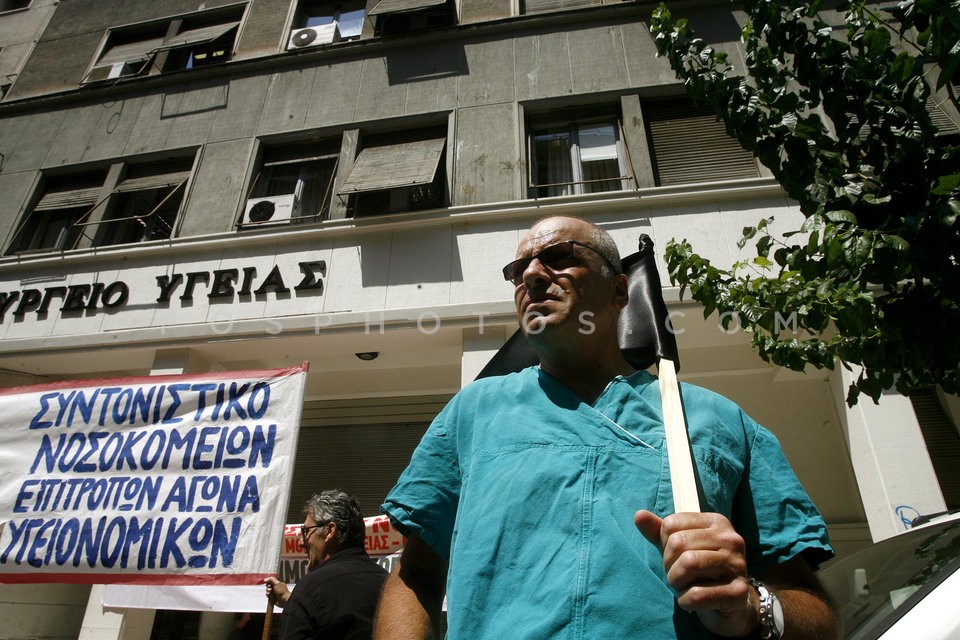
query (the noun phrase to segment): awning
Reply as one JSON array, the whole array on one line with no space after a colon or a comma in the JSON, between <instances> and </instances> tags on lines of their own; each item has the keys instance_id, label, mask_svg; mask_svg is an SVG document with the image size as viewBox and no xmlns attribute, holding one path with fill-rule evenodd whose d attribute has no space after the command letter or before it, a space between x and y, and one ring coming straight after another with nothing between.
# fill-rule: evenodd
<instances>
[{"instance_id":1,"label":"awning","mask_svg":"<svg viewBox=\"0 0 960 640\"><path fill-rule=\"evenodd\" d=\"M214 25L184 31L175 35L163 39L162 48L174 48L186 46L192 46L204 43L212 42L222 37L239 26L239 21Z\"/></svg>"},{"instance_id":2,"label":"awning","mask_svg":"<svg viewBox=\"0 0 960 640\"><path fill-rule=\"evenodd\" d=\"M445 138L437 138L404 143L364 148L356 160L350 173L338 192L339 195L384 190L432 183L446 142Z\"/></svg>"},{"instance_id":3,"label":"awning","mask_svg":"<svg viewBox=\"0 0 960 640\"><path fill-rule=\"evenodd\" d=\"M444 5L447 0L381 0L374 9L369 12L370 16L378 15L416 11L426 9L431 7Z\"/></svg>"},{"instance_id":4,"label":"awning","mask_svg":"<svg viewBox=\"0 0 960 640\"><path fill-rule=\"evenodd\" d=\"M102 186L93 187L70 190L48 192L44 194L34 208L34 211L39 211L92 206L97 202Z\"/></svg>"}]
</instances>

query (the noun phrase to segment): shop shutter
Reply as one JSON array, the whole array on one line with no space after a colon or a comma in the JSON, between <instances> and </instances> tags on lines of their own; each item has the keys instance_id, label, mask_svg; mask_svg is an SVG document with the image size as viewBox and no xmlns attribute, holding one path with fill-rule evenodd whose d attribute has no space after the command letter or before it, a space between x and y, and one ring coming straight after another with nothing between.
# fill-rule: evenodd
<instances>
[{"instance_id":1,"label":"shop shutter","mask_svg":"<svg viewBox=\"0 0 960 640\"><path fill-rule=\"evenodd\" d=\"M944 411L933 389L911 392L910 398L947 506L950 510L960 508L960 434Z\"/></svg>"},{"instance_id":2,"label":"shop shutter","mask_svg":"<svg viewBox=\"0 0 960 640\"><path fill-rule=\"evenodd\" d=\"M741 148L736 140L727 135L723 124L709 107L695 106L686 99L647 103L643 106L651 141L658 185L662 186L759 177L758 164L751 153Z\"/></svg>"},{"instance_id":3,"label":"shop shutter","mask_svg":"<svg viewBox=\"0 0 960 640\"><path fill-rule=\"evenodd\" d=\"M359 400L306 402L304 406L287 517L287 523L302 522L302 506L313 493L326 489L339 488L357 497L364 516L376 515L383 500L405 467L430 422L449 400L449 395Z\"/></svg>"}]
</instances>

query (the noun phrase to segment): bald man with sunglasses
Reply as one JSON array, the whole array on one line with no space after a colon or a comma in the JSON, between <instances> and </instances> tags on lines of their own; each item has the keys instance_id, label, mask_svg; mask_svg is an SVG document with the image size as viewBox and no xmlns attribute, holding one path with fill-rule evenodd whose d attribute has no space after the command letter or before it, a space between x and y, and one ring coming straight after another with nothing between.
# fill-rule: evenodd
<instances>
[{"instance_id":1,"label":"bald man with sunglasses","mask_svg":"<svg viewBox=\"0 0 960 640\"><path fill-rule=\"evenodd\" d=\"M374 639L440 638L441 602L447 593L449 639L691 639L729 637L817 640L837 637L837 619L811 568L832 555L824 522L793 474L775 438L728 400L697 387L684 385L685 405L706 513L673 513L658 386L650 373L635 370L622 356L617 339L617 320L629 297L615 242L603 230L579 218L553 217L538 222L521 240L516 259L503 268L504 278L513 284L518 320L541 364L511 375L481 379L462 390L435 419L382 508L409 539L398 567L388 580L378 609Z\"/></svg>"}]
</instances>

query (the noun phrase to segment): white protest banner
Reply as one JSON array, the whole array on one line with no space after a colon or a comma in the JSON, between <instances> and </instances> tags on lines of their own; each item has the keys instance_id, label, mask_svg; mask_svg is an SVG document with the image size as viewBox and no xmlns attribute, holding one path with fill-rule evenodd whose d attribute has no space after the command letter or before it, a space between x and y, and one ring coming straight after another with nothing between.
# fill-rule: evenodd
<instances>
[{"instance_id":1,"label":"white protest banner","mask_svg":"<svg viewBox=\"0 0 960 640\"><path fill-rule=\"evenodd\" d=\"M205 585L253 583L273 573L282 535L297 440L307 366L286 369L64 382L0 390L0 414L5 422L0 432L0 583L60 582Z\"/></svg>"},{"instance_id":2,"label":"white protest banner","mask_svg":"<svg viewBox=\"0 0 960 640\"><path fill-rule=\"evenodd\" d=\"M119 584L107 586L103 591L102 606L114 608L139 608L229 612L262 612L265 605L265 590L262 584L246 586L209 586L191 587L163 586L153 587ZM400 556L406 539L391 524L385 515L364 518L366 529L365 549L370 556L388 571L392 571ZM306 573L307 560L300 535L300 524L287 524L283 531L284 537L279 566L276 575L292 589L297 581Z\"/></svg>"}]
</instances>

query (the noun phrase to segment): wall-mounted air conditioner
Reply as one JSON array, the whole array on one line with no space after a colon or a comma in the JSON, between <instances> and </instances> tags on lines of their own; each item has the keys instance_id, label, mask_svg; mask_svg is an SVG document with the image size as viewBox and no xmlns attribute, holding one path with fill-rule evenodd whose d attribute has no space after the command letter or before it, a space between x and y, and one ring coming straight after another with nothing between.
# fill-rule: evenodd
<instances>
[{"instance_id":1,"label":"wall-mounted air conditioner","mask_svg":"<svg viewBox=\"0 0 960 640\"><path fill-rule=\"evenodd\" d=\"M337 22L333 22L325 25L296 29L292 30L290 39L288 45L288 50L304 48L337 42L340 40L340 36Z\"/></svg>"},{"instance_id":2,"label":"wall-mounted air conditioner","mask_svg":"<svg viewBox=\"0 0 960 640\"><path fill-rule=\"evenodd\" d=\"M299 215L299 202L294 194L256 198L252 198L247 201L242 225L257 226L271 224L277 224L289 222L291 218Z\"/></svg>"}]
</instances>

